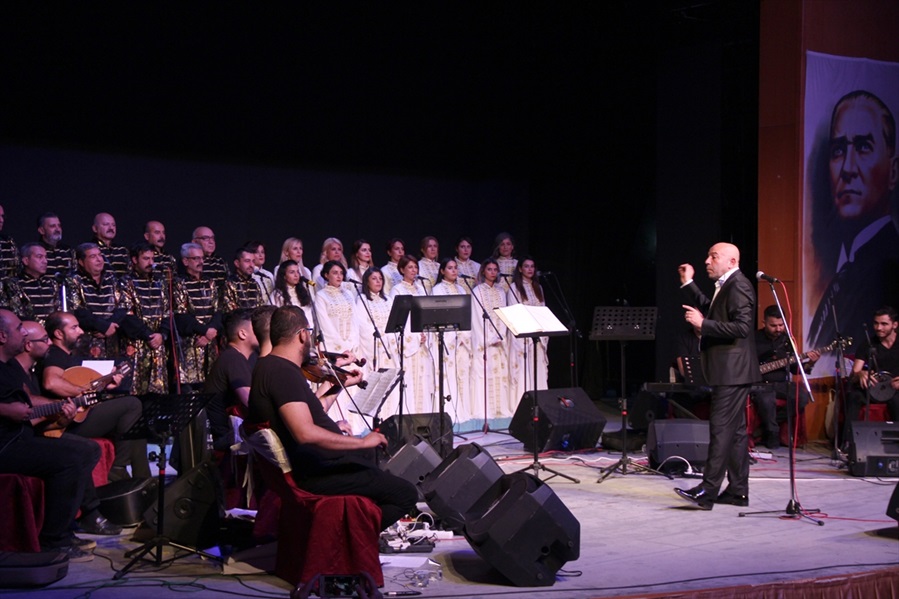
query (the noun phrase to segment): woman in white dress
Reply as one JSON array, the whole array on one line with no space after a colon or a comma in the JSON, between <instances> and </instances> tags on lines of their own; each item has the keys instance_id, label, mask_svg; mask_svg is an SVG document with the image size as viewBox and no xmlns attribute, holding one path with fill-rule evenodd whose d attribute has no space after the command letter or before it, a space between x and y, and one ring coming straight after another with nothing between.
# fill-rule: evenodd
<instances>
[{"instance_id":1,"label":"woman in white dress","mask_svg":"<svg viewBox=\"0 0 899 599\"><path fill-rule=\"evenodd\" d=\"M400 260L405 254L405 244L401 238L392 238L387 242L386 249L388 257L388 262L380 269L384 276L384 292L389 296L392 290L393 286L402 280L402 276L399 272L397 266Z\"/></svg>"},{"instance_id":2,"label":"woman in white dress","mask_svg":"<svg viewBox=\"0 0 899 599\"><path fill-rule=\"evenodd\" d=\"M312 279L319 288L324 288L328 283L322 271L325 263L331 261L339 262L343 266L344 272L344 281L346 277L347 262L344 255L343 244L338 238L327 238L323 243L320 257L319 264L314 267L312 273Z\"/></svg>"},{"instance_id":3,"label":"woman in white dress","mask_svg":"<svg viewBox=\"0 0 899 599\"><path fill-rule=\"evenodd\" d=\"M452 398L446 405L446 412L450 414L457 432L462 430L464 424L473 418L473 414L478 413L472 404L471 383L472 346L471 331L444 332L444 393ZM459 280L456 260L451 257L440 261L437 282L433 290L433 295L466 295L466 286Z\"/></svg>"},{"instance_id":4,"label":"woman in white dress","mask_svg":"<svg viewBox=\"0 0 899 599\"><path fill-rule=\"evenodd\" d=\"M373 267L371 245L365 239L358 239L353 244L352 252L349 257L349 264L347 276L348 279L357 281L361 283L364 274L368 269Z\"/></svg>"},{"instance_id":5,"label":"woman in white dress","mask_svg":"<svg viewBox=\"0 0 899 599\"><path fill-rule=\"evenodd\" d=\"M280 264L287 260L292 260L296 262L299 267L300 274L308 280L312 280L312 274L309 268L305 267L303 263L303 258L304 252L303 247L303 241L297 237L288 237L282 244L280 259L272 274L277 275ZM309 291L314 295L314 288Z\"/></svg>"},{"instance_id":6,"label":"woman in white dress","mask_svg":"<svg viewBox=\"0 0 899 599\"><path fill-rule=\"evenodd\" d=\"M272 294L272 305L279 307L286 305L293 305L301 307L306 315L308 323L313 323L312 304L313 300L307 289L306 285L301 282L300 266L294 260L286 260L278 266L274 290Z\"/></svg>"},{"instance_id":7,"label":"woman in white dress","mask_svg":"<svg viewBox=\"0 0 899 599\"><path fill-rule=\"evenodd\" d=\"M509 291L511 277L514 273L517 266L517 260L515 256L515 248L513 236L506 232L500 232L495 239L492 257L498 265L502 286L505 291Z\"/></svg>"},{"instance_id":8,"label":"woman in white dress","mask_svg":"<svg viewBox=\"0 0 899 599\"><path fill-rule=\"evenodd\" d=\"M498 282L499 268L496 260L489 258L482 263L478 284L472 294L472 395L474 399L475 412L474 416L482 420L485 428L499 429L507 427L513 416L516 402L511 399L508 363L508 331L500 319L494 314L494 309L506 306L505 291Z\"/></svg>"},{"instance_id":9,"label":"woman in white dress","mask_svg":"<svg viewBox=\"0 0 899 599\"><path fill-rule=\"evenodd\" d=\"M440 265L438 261L439 251L439 243L435 236L426 236L421 240L420 247L420 251L421 257L418 262L419 274L425 279L423 282L426 288L426 292L430 295L437 278Z\"/></svg>"},{"instance_id":10,"label":"woman in white dress","mask_svg":"<svg viewBox=\"0 0 899 599\"><path fill-rule=\"evenodd\" d=\"M404 413L430 413L438 411L438 405L434 402L435 378L435 366L431 350L431 334L422 332L411 332L410 319L407 319L403 339L403 367L405 374ZM418 279L418 268L417 261L412 255L405 255L398 261L398 270L403 276L402 280L393 287L390 297L394 299L400 295L424 296L425 292L422 284ZM436 357L436 346L432 353Z\"/></svg>"},{"instance_id":11,"label":"woman in white dress","mask_svg":"<svg viewBox=\"0 0 899 599\"><path fill-rule=\"evenodd\" d=\"M509 355L510 377L512 382L513 398L521 398L525 392L534 390L534 343L532 338L519 338L509 335ZM531 306L545 306L543 290L536 278L536 264L532 258L526 257L520 260L513 276L511 288L507 295L507 305L519 303ZM549 337L540 337L537 346L537 389L548 389L548 358L547 349Z\"/></svg>"},{"instance_id":12,"label":"woman in white dress","mask_svg":"<svg viewBox=\"0 0 899 599\"><path fill-rule=\"evenodd\" d=\"M460 281L466 293L471 293L471 289L468 285L474 286L480 269L480 264L471 258L473 247L471 238L463 236L456 242L455 249L456 252L455 259L459 276L465 280Z\"/></svg>"},{"instance_id":13,"label":"woman in white dress","mask_svg":"<svg viewBox=\"0 0 899 599\"><path fill-rule=\"evenodd\" d=\"M348 353L354 356L358 346L358 331L355 318L355 299L351 292L343 285L346 269L339 261L329 260L322 265L321 273L327 282L316 294L314 302L314 315L320 331L325 351L338 354ZM328 414L336 420L346 419L358 435L365 425L359 416L348 411L348 400L345 396L345 392L341 392Z\"/></svg>"},{"instance_id":14,"label":"woman in white dress","mask_svg":"<svg viewBox=\"0 0 899 599\"><path fill-rule=\"evenodd\" d=\"M383 275L379 269L370 268L362 275L362 292L356 299L354 316L359 338L359 351L357 355L366 359L364 370L368 372L375 372L382 368L397 369L399 360L396 334L385 330L393 303L383 292ZM380 419L384 420L398 411L399 384L397 385L388 397L378 415ZM375 326L380 337L375 337Z\"/></svg>"}]
</instances>

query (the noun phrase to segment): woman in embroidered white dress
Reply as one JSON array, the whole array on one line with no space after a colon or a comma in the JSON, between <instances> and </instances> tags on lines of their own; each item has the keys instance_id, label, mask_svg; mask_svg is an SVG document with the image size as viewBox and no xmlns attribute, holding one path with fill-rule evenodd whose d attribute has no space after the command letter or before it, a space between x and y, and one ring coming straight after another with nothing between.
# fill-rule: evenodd
<instances>
[{"instance_id":1,"label":"woman in embroidered white dress","mask_svg":"<svg viewBox=\"0 0 899 599\"><path fill-rule=\"evenodd\" d=\"M455 430L461 431L463 424L472 419L474 413L478 413L472 404L471 383L472 344L471 331L444 332L444 394L449 395L451 399L446 405L446 412L451 415ZM437 282L433 290L433 295L466 295L465 285L459 280L456 261L451 257L440 261Z\"/></svg>"},{"instance_id":2,"label":"woman in embroidered white dress","mask_svg":"<svg viewBox=\"0 0 899 599\"><path fill-rule=\"evenodd\" d=\"M337 261L343 266L344 272L347 268L347 262L344 253L343 244L339 239L331 237L326 239L323 243L319 264L314 267L312 273L312 279L319 288L324 288L328 283L322 271L325 263L329 261ZM344 281L346 278L346 271L344 273Z\"/></svg>"},{"instance_id":3,"label":"woman in embroidered white dress","mask_svg":"<svg viewBox=\"0 0 899 599\"><path fill-rule=\"evenodd\" d=\"M500 280L505 291L509 291L511 277L514 273L518 262L515 256L515 248L513 236L506 232L500 232L495 239L492 257L496 262L499 268Z\"/></svg>"},{"instance_id":4,"label":"woman in embroidered white dress","mask_svg":"<svg viewBox=\"0 0 899 599\"><path fill-rule=\"evenodd\" d=\"M509 357L510 377L512 384L512 396L520 399L525 392L534 390L534 343L532 338L517 338L509 334ZM507 305L520 303L531 306L545 306L545 302L542 287L536 279L536 264L532 258L526 257L520 260L513 276L511 288L507 295ZM548 357L547 353L548 337L540 337L537 346L537 389L548 389Z\"/></svg>"},{"instance_id":5,"label":"woman in embroidered white dress","mask_svg":"<svg viewBox=\"0 0 899 599\"><path fill-rule=\"evenodd\" d=\"M391 238L386 245L386 250L388 257L388 262L380 269L384 276L384 292L389 296L392 290L393 286L402 280L402 276L399 272L397 266L399 261L405 254L405 244L401 238Z\"/></svg>"},{"instance_id":6,"label":"woman in embroidered white dress","mask_svg":"<svg viewBox=\"0 0 899 599\"><path fill-rule=\"evenodd\" d=\"M459 281L466 293L470 293L472 289L468 286L474 287L480 268L480 263L472 259L473 244L471 238L463 236L456 243L455 248L456 254L455 259L459 276L464 280Z\"/></svg>"},{"instance_id":7,"label":"woman in embroidered white dress","mask_svg":"<svg viewBox=\"0 0 899 599\"><path fill-rule=\"evenodd\" d=\"M325 262L322 266L321 272L327 283L316 295L314 302L316 320L321 333L325 351L341 354L347 352L355 355L358 347L358 331L354 317L355 309L355 300L353 294L343 285L346 269L339 261L331 260ZM336 420L347 419L354 430L358 435L364 425L361 419L348 411L345 392L341 392L328 414Z\"/></svg>"},{"instance_id":8,"label":"woman in embroidered white dress","mask_svg":"<svg viewBox=\"0 0 899 599\"><path fill-rule=\"evenodd\" d=\"M371 245L365 239L358 239L353 244L352 251L349 257L349 265L347 273L347 279L357 281L361 283L364 273L370 268L374 266L372 259Z\"/></svg>"},{"instance_id":9,"label":"woman in embroidered white dress","mask_svg":"<svg viewBox=\"0 0 899 599\"><path fill-rule=\"evenodd\" d=\"M279 307L286 305L296 305L303 309L309 323L314 323L312 309L313 300L307 289L306 285L301 282L300 266L293 260L286 260L279 265L275 279L275 288L272 294L272 305Z\"/></svg>"},{"instance_id":10,"label":"woman in embroidered white dress","mask_svg":"<svg viewBox=\"0 0 899 599\"><path fill-rule=\"evenodd\" d=\"M404 413L430 413L438 411L439 406L434 402L434 393L436 381L434 357L432 359L431 334L422 332L411 332L410 319L407 319L403 340L403 367L405 374ZM418 279L418 268L417 261L412 255L405 255L398 261L398 270L404 278L392 288L390 297L394 299L399 295L424 296L425 292L421 283ZM433 347L433 356L436 357L437 347Z\"/></svg>"},{"instance_id":11,"label":"woman in embroidered white dress","mask_svg":"<svg viewBox=\"0 0 899 599\"><path fill-rule=\"evenodd\" d=\"M354 316L359 339L359 351L356 355L366 358L364 371L373 372L383 368L398 369L399 360L396 334L385 330L393 303L383 292L383 275L379 269L369 268L362 276L362 293L356 299ZM377 415L384 420L398 411L399 386L397 384ZM375 325L380 336L375 338Z\"/></svg>"},{"instance_id":12,"label":"woman in embroidered white dress","mask_svg":"<svg viewBox=\"0 0 899 599\"><path fill-rule=\"evenodd\" d=\"M435 236L426 236L421 240L420 247L420 251L421 257L418 262L419 274L426 280L422 281L426 288L426 292L430 295L434 285L437 279L439 267L438 257L439 253L439 243Z\"/></svg>"},{"instance_id":13,"label":"woman in embroidered white dress","mask_svg":"<svg viewBox=\"0 0 899 599\"><path fill-rule=\"evenodd\" d=\"M481 419L485 427L503 428L509 425L517 402L511 399L508 365L508 332L504 324L494 313L495 308L506 307L505 289L498 283L499 267L496 260L489 258L482 263L479 275L479 284L474 288L472 300L472 395L474 399L475 417Z\"/></svg>"}]
</instances>

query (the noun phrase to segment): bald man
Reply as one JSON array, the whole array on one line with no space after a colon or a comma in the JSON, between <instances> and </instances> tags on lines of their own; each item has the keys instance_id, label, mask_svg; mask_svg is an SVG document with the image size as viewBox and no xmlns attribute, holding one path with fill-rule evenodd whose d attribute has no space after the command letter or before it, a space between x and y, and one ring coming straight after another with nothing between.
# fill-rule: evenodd
<instances>
[{"instance_id":1,"label":"bald man","mask_svg":"<svg viewBox=\"0 0 899 599\"><path fill-rule=\"evenodd\" d=\"M173 255L166 253L164 249L166 241L166 230L164 225L159 221L152 220L145 223L144 239L152 246L154 255L154 263L162 265L175 272L177 261Z\"/></svg>"},{"instance_id":2,"label":"bald man","mask_svg":"<svg viewBox=\"0 0 899 599\"><path fill-rule=\"evenodd\" d=\"M113 243L117 232L116 220L110 213L99 213L95 215L92 227L93 235L92 242L97 244L104 259L106 271L119 278L128 273L130 268L130 261L128 248Z\"/></svg>"},{"instance_id":3,"label":"bald man","mask_svg":"<svg viewBox=\"0 0 899 599\"><path fill-rule=\"evenodd\" d=\"M703 373L712 390L709 451L701 485L690 489L675 488L676 493L704 510L711 510L715 503L748 506L749 453L745 406L752 384L761 380L756 354L754 317L756 306L756 295L750 280L739 270L740 250L731 243L717 243L710 248L705 264L707 274L715 283L715 292L710 300L693 281L694 269L690 264L681 264L678 269L684 301L684 319L700 336L701 361ZM726 474L728 481L728 488L719 495L719 490Z\"/></svg>"}]
</instances>

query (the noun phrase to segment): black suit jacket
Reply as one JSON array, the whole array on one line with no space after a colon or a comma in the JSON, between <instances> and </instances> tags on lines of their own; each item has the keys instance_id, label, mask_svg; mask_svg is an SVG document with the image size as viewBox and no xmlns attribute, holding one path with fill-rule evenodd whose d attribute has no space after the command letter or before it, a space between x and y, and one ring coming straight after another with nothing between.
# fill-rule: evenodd
<instances>
[{"instance_id":1,"label":"black suit jacket","mask_svg":"<svg viewBox=\"0 0 899 599\"><path fill-rule=\"evenodd\" d=\"M701 345L703 373L710 385L746 385L761 381L756 351L754 333L756 299L755 290L747 277L738 270L730 275L713 301L703 294L694 281L682 288L687 303L699 309L705 316L701 329Z\"/></svg>"}]
</instances>

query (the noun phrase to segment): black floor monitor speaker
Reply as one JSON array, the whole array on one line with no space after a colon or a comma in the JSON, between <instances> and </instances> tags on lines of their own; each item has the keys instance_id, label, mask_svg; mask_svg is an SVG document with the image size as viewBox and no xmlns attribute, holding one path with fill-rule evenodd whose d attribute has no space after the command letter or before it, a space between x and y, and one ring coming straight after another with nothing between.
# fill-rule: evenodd
<instances>
[{"instance_id":1,"label":"black floor monitor speaker","mask_svg":"<svg viewBox=\"0 0 899 599\"><path fill-rule=\"evenodd\" d=\"M899 477L899 422L876 422L854 421L851 424L851 432L849 452L849 471L854 476L869 477Z\"/></svg>"},{"instance_id":2,"label":"black floor monitor speaker","mask_svg":"<svg viewBox=\"0 0 899 599\"><path fill-rule=\"evenodd\" d=\"M578 387L541 390L537 391L538 420L537 435L537 448L540 452L554 450L569 451L595 448L607 421L583 389ZM526 451L534 451L533 390L523 394L509 427L509 431L512 436L523 443Z\"/></svg>"},{"instance_id":3,"label":"black floor monitor speaker","mask_svg":"<svg viewBox=\"0 0 899 599\"><path fill-rule=\"evenodd\" d=\"M387 463L383 465L382 469L415 485L419 492L419 500L424 500L421 484L425 477L441 464L441 458L434 448L424 440L416 438L402 447L397 453L393 455Z\"/></svg>"},{"instance_id":4,"label":"black floor monitor speaker","mask_svg":"<svg viewBox=\"0 0 899 599\"><path fill-rule=\"evenodd\" d=\"M650 422L647 434L646 445L650 460L650 466L655 469L678 469L682 470L686 468L685 460L693 467L702 467L708 459L709 435L709 425L708 421L692 419L657 419Z\"/></svg>"},{"instance_id":5,"label":"black floor monitor speaker","mask_svg":"<svg viewBox=\"0 0 899 599\"><path fill-rule=\"evenodd\" d=\"M899 483L897 483L892 494L887 507L886 514L887 516L899 521Z\"/></svg>"},{"instance_id":6,"label":"black floor monitor speaker","mask_svg":"<svg viewBox=\"0 0 899 599\"><path fill-rule=\"evenodd\" d=\"M96 488L96 492L100 502L99 510L103 516L115 524L122 526L131 526L140 524L147 509L156 502L158 493L158 480L154 478L130 478L112 482Z\"/></svg>"},{"instance_id":7,"label":"black floor monitor speaker","mask_svg":"<svg viewBox=\"0 0 899 599\"><path fill-rule=\"evenodd\" d=\"M529 473L519 472L504 475L481 498L469 512L463 533L473 549L486 561L516 586L550 586L554 584L556 572L569 560L576 560L579 556L580 526L578 521L547 484Z\"/></svg>"},{"instance_id":8,"label":"black floor monitor speaker","mask_svg":"<svg viewBox=\"0 0 899 599\"><path fill-rule=\"evenodd\" d=\"M490 455L479 445L472 443L459 446L429 474L422 480L421 489L424 499L446 529L462 530L468 512L476 503L503 475L503 471Z\"/></svg>"},{"instance_id":9,"label":"black floor monitor speaker","mask_svg":"<svg viewBox=\"0 0 899 599\"><path fill-rule=\"evenodd\" d=\"M180 476L173 482L166 486L164 491L165 497L162 535L173 541L194 548L201 549L213 546L217 541L222 515L219 478L214 466L209 462L202 462L194 468ZM144 514L145 524L155 533L158 521L158 503L154 503Z\"/></svg>"},{"instance_id":10,"label":"black floor monitor speaker","mask_svg":"<svg viewBox=\"0 0 899 599\"><path fill-rule=\"evenodd\" d=\"M453 430L452 421L449 415L444 412L443 423L444 435L443 444L445 451L440 451L438 444L440 433L440 418L439 413L421 413L417 414L403 414L402 419L402 431L399 424L400 417L396 415L389 417L381 423L379 430L388 439L388 451L392 456L404 445L420 437L428 443L441 455L447 455L452 449Z\"/></svg>"}]
</instances>

